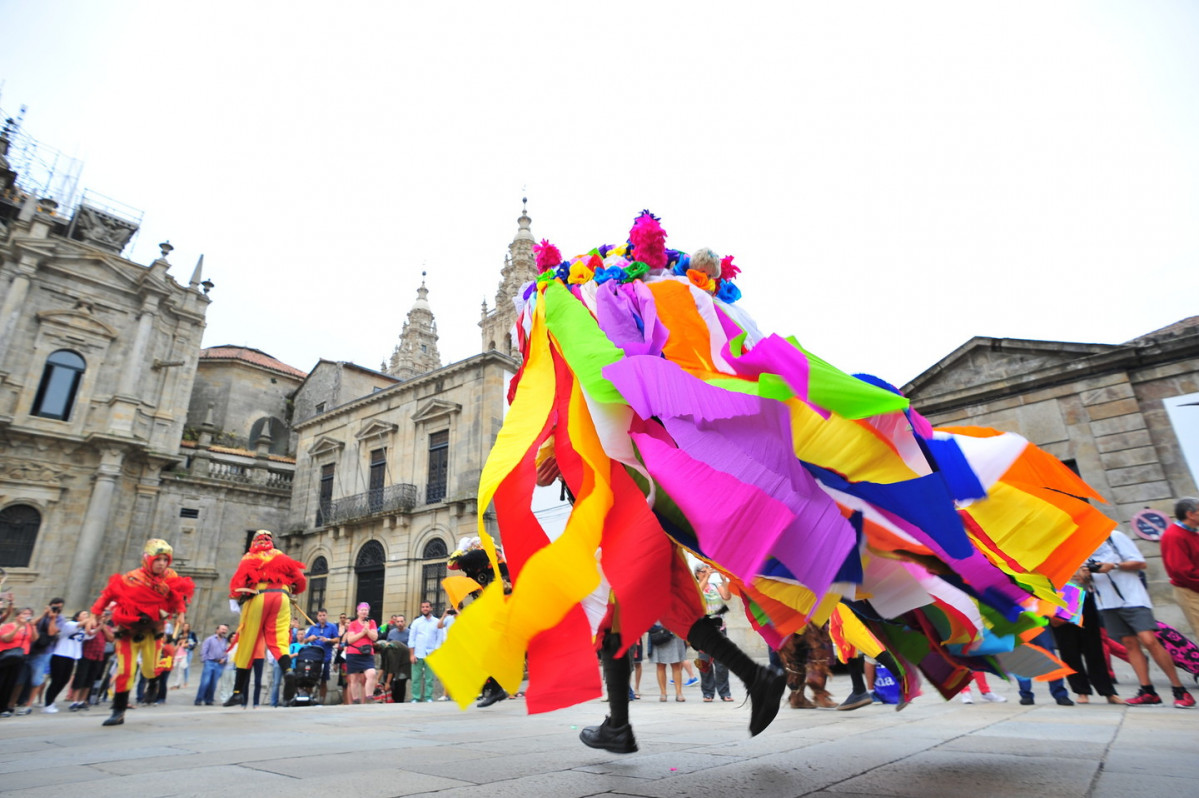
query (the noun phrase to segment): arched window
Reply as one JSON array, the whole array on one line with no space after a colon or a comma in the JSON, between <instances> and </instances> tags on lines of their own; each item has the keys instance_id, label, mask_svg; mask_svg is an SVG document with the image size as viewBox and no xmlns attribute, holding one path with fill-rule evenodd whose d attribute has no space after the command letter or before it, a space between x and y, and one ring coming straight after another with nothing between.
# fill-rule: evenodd
<instances>
[{"instance_id":1,"label":"arched window","mask_svg":"<svg viewBox=\"0 0 1199 798\"><path fill-rule=\"evenodd\" d=\"M371 539L363 545L358 554L355 563L355 572L357 576L357 585L355 605L365 602L370 606L370 616L378 622L382 620L382 603L384 591L385 565L385 552L380 542ZM349 613L353 618L354 610L352 606Z\"/></svg>"},{"instance_id":2,"label":"arched window","mask_svg":"<svg viewBox=\"0 0 1199 798\"><path fill-rule=\"evenodd\" d=\"M79 384L86 367L84 359L77 353L66 349L55 351L47 358L32 410L33 415L60 420L68 420L74 404Z\"/></svg>"},{"instance_id":3,"label":"arched window","mask_svg":"<svg viewBox=\"0 0 1199 798\"><path fill-rule=\"evenodd\" d=\"M439 617L445 608L446 598L441 583L447 574L447 565L448 551L446 543L441 538L434 538L425 545L421 558L426 561L422 566L422 584L421 601L427 600L433 604L434 614Z\"/></svg>"},{"instance_id":4,"label":"arched window","mask_svg":"<svg viewBox=\"0 0 1199 798\"><path fill-rule=\"evenodd\" d=\"M16 504L0 510L0 567L29 567L41 520L41 513L30 505Z\"/></svg>"},{"instance_id":5,"label":"arched window","mask_svg":"<svg viewBox=\"0 0 1199 798\"><path fill-rule=\"evenodd\" d=\"M324 606L326 593L328 566L326 558L322 556L317 556L308 571L308 585L307 589L308 599L308 615L314 619L319 610Z\"/></svg>"}]
</instances>

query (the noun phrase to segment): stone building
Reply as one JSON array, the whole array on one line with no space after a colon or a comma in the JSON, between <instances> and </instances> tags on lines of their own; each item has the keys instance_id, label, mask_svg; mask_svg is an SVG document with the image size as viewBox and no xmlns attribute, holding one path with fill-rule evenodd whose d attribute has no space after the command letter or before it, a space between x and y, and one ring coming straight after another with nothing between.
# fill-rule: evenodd
<instances>
[{"instance_id":1,"label":"stone building","mask_svg":"<svg viewBox=\"0 0 1199 798\"><path fill-rule=\"evenodd\" d=\"M199 267L185 285L170 275L170 243L161 244L161 256L147 267L120 256L138 225L86 200L73 208L60 209L57 202L26 191L7 160L8 128L0 138L0 562L21 602L40 606L53 595L65 595L70 609L84 606L97 595L108 574L136 562L154 520L164 473L181 462L179 448L209 300Z\"/></svg>"},{"instance_id":2,"label":"stone building","mask_svg":"<svg viewBox=\"0 0 1199 798\"><path fill-rule=\"evenodd\" d=\"M1172 617L1175 610L1155 542L1137 537L1129 523L1135 514L1149 507L1172 517L1175 498L1199 493L1199 318L1194 316L1120 345L974 337L903 387L917 409L935 425L981 425L1019 433L1069 464L1110 503L1101 509L1118 521L1147 557L1153 598Z\"/></svg>"}]
</instances>

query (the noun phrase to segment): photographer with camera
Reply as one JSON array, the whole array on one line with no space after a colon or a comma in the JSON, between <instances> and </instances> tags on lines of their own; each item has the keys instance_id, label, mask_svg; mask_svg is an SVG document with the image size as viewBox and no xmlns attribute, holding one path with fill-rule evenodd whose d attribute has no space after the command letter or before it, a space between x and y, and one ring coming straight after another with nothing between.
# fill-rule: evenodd
<instances>
[{"instance_id":1,"label":"photographer with camera","mask_svg":"<svg viewBox=\"0 0 1199 798\"><path fill-rule=\"evenodd\" d=\"M31 714L33 705L39 700L46 685L49 663L60 632L59 621L64 605L64 598L54 597L33 624L36 635L31 645L25 664L23 676L23 687L16 712L19 716Z\"/></svg>"},{"instance_id":2,"label":"photographer with camera","mask_svg":"<svg viewBox=\"0 0 1199 798\"><path fill-rule=\"evenodd\" d=\"M1152 603L1139 572L1145 568L1146 562L1136 546L1124 533L1116 530L1099 547L1084 566L1095 592L1096 601L1104 627L1110 636L1119 640L1127 649L1129 661L1139 681L1140 688L1138 695L1125 701L1131 705L1154 705L1163 703L1150 680L1146 652L1166 675L1172 687L1175 707L1188 708L1195 705L1195 699L1182 685L1172 660L1155 635L1157 625L1152 610Z\"/></svg>"}]
</instances>

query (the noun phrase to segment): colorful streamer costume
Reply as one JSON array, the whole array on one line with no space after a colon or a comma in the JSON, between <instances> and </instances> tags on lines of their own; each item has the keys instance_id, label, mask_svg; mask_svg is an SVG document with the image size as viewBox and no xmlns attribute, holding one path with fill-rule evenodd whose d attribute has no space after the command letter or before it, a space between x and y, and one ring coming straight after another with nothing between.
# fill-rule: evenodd
<instances>
[{"instance_id":1,"label":"colorful streamer costume","mask_svg":"<svg viewBox=\"0 0 1199 798\"><path fill-rule=\"evenodd\" d=\"M1063 464L1016 434L974 427L935 429L894 388L871 376L848 376L806 350L794 339L763 333L739 306L734 260L703 249L690 255L669 249L657 218L644 211L621 247L604 246L565 262L547 241L535 248L542 273L522 294L516 331L524 361L510 392L511 408L483 471L478 501L481 541L495 563L494 543L483 528L483 513L494 505L513 585L509 596L493 583L461 615L444 645L430 658L436 671L463 706L490 674L509 691L519 684L527 652L529 711L547 711L595 698L601 690L594 666L595 626L582 604L602 583L619 609L624 641L636 641L658 617L682 630L702 605L679 546L728 576L753 628L776 650L788 636L840 614L838 647L890 652L898 664L905 701L916 694L918 670L947 698L967 685L972 669L1039 677L1061 667L1048 653L1023 643L1045 625L1044 617L1025 608L1034 601L1062 603L1056 592L1115 525L1086 502L1100 497ZM541 449L551 440L564 482L576 498L563 533L551 542L529 508Z\"/></svg>"},{"instance_id":2,"label":"colorful streamer costume","mask_svg":"<svg viewBox=\"0 0 1199 798\"><path fill-rule=\"evenodd\" d=\"M170 567L173 557L173 548L162 539L149 539L143 549L141 567L122 574L113 574L91 610L96 617L108 609L117 628L114 642L117 667L111 716L102 723L106 726L122 725L139 659L141 672L149 679L154 679L162 649L165 620L175 615L180 623L194 592L194 584L190 578L180 576Z\"/></svg>"},{"instance_id":3,"label":"colorful streamer costume","mask_svg":"<svg viewBox=\"0 0 1199 798\"><path fill-rule=\"evenodd\" d=\"M483 548L480 537L462 538L457 548L450 556L447 565L447 570L456 572L441 581L452 606L461 610L480 595L484 587L495 580L496 572L487 553ZM483 687L481 697L476 707L483 708L508 698L508 694L494 678L488 677ZM510 588L509 575L502 551L496 547L500 577L506 589Z\"/></svg>"},{"instance_id":4,"label":"colorful streamer costume","mask_svg":"<svg viewBox=\"0 0 1199 798\"><path fill-rule=\"evenodd\" d=\"M264 649L269 649L280 665L284 676L284 701L289 703L294 695L294 674L289 653L291 618L291 598L306 588L304 565L274 548L273 533L268 530L258 530L253 537L249 551L244 555L230 583L230 597L241 601L241 615L237 631L238 643L235 659L236 669L234 691L224 706L246 706L252 660L264 656Z\"/></svg>"}]
</instances>

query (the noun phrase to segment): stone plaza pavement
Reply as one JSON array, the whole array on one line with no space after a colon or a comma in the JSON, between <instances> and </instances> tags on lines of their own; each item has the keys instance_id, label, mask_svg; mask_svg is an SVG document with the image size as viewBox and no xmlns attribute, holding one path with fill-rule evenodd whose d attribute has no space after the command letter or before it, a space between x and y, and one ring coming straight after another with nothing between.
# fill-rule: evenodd
<instances>
[{"instance_id":1,"label":"stone plaza pavement","mask_svg":"<svg viewBox=\"0 0 1199 798\"><path fill-rule=\"evenodd\" d=\"M6 796L279 796L366 798L370 796L433 796L455 798L614 796L683 797L878 796L1089 796L1199 796L1199 711L1171 707L1056 706L1038 684L1036 706L1019 706L1013 685L991 681L1009 703L968 705L927 694L899 714L891 706L875 705L850 712L782 709L776 722L758 738L747 737L748 707L737 703L702 703L698 688L686 688L686 703L660 703L652 686L630 710L641 751L623 756L585 748L577 739L579 728L602 720L605 705L597 701L552 713L529 716L520 698L464 712L451 703L248 710L193 707L187 697L172 692L170 705L130 711L123 727L101 728L104 709L0 720L0 792ZM834 695L843 696L848 686L845 676L834 679Z\"/></svg>"}]
</instances>

